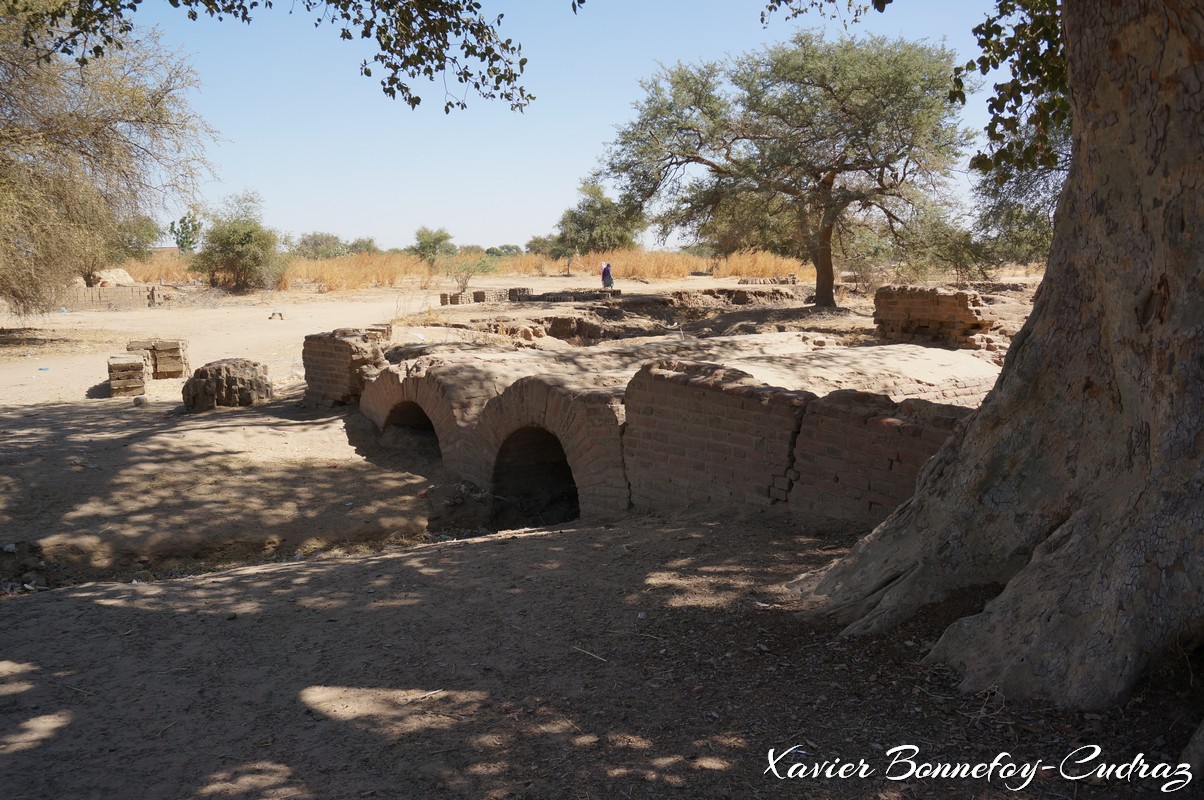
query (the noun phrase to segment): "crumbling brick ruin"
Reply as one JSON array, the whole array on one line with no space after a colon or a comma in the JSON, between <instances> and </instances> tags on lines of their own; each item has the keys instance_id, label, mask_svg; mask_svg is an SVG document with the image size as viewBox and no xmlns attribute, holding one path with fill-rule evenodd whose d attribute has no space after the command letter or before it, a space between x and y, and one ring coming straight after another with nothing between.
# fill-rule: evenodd
<instances>
[{"instance_id":1,"label":"crumbling brick ruin","mask_svg":"<svg viewBox=\"0 0 1204 800\"><path fill-rule=\"evenodd\" d=\"M387 365L380 345L389 341L392 327L386 323L357 329L340 329L330 332L314 334L305 337L302 354L306 385L304 401L307 405L327 407L357 402L366 382Z\"/></svg>"},{"instance_id":2,"label":"crumbling brick ruin","mask_svg":"<svg viewBox=\"0 0 1204 800\"><path fill-rule=\"evenodd\" d=\"M988 334L995 321L977 292L942 288L929 288L909 286L885 286L876 291L874 320L880 341L884 343L908 343L944 346L959 349L995 350L1001 348L996 339Z\"/></svg>"},{"instance_id":3,"label":"crumbling brick ruin","mask_svg":"<svg viewBox=\"0 0 1204 800\"><path fill-rule=\"evenodd\" d=\"M943 376L922 373L884 377L869 348L807 347L806 339L753 335L727 341L721 338L638 347L593 348L586 372L577 357L538 352L486 351L425 355L385 369L363 388L359 409L382 430L397 425L429 429L437 436L445 468L504 500L528 487L561 485L584 514L700 507L767 507L778 505L816 520L875 525L912 494L919 470L988 389L999 368L974 356L948 354ZM891 387L876 394L837 387L868 385L867 371ZM952 398L966 405L952 405L916 399L917 394ZM788 358L774 353L772 341L802 351ZM732 367L690 359L691 355L731 359ZM909 350L891 348L906 367ZM777 385L793 375L801 385ZM809 384L826 393L821 396L802 387ZM821 373L807 373L818 363Z\"/></svg>"},{"instance_id":4,"label":"crumbling brick ruin","mask_svg":"<svg viewBox=\"0 0 1204 800\"><path fill-rule=\"evenodd\" d=\"M785 491L774 492L775 479L785 475L791 464L791 455L798 426L807 405L816 396L806 391L790 391L766 386L747 373L713 364L667 361L644 365L632 379L625 390L628 424L622 441L632 503L636 508L653 509L701 504L749 504L762 506L788 499Z\"/></svg>"},{"instance_id":5,"label":"crumbling brick ruin","mask_svg":"<svg viewBox=\"0 0 1204 800\"><path fill-rule=\"evenodd\" d=\"M810 402L795 440L791 469L787 471L786 485L790 507L807 518L818 516L870 525L877 524L913 493L920 470L946 440L958 422L972 412L967 408L911 399L896 403L881 395L857 391L838 391Z\"/></svg>"},{"instance_id":6,"label":"crumbling brick ruin","mask_svg":"<svg viewBox=\"0 0 1204 800\"><path fill-rule=\"evenodd\" d=\"M209 363L197 369L183 385L182 398L185 408L192 413L209 410L219 406L233 407L250 406L272 399L273 393L266 365L243 358L230 358Z\"/></svg>"}]
</instances>

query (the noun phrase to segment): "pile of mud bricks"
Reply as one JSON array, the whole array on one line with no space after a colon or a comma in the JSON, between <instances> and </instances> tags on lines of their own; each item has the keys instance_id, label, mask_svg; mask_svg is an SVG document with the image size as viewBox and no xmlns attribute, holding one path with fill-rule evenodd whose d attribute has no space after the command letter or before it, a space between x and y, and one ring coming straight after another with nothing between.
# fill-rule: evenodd
<instances>
[{"instance_id":1,"label":"pile of mud bricks","mask_svg":"<svg viewBox=\"0 0 1204 800\"><path fill-rule=\"evenodd\" d=\"M529 298L532 293L530 288L513 288L502 290L477 290L458 293L440 293L440 306L455 305L464 305L478 303L491 303L520 302Z\"/></svg>"},{"instance_id":2,"label":"pile of mud bricks","mask_svg":"<svg viewBox=\"0 0 1204 800\"><path fill-rule=\"evenodd\" d=\"M906 286L885 286L876 291L874 320L879 340L885 343L933 344L959 349L994 350L998 342L987 334L995 322L977 292L947 289Z\"/></svg>"},{"instance_id":3,"label":"pile of mud bricks","mask_svg":"<svg viewBox=\"0 0 1204 800\"><path fill-rule=\"evenodd\" d=\"M144 393L147 373L154 379L162 379L184 377L188 369L186 349L186 342L182 340L131 340L127 345L127 353L108 358L108 376L111 396L136 396Z\"/></svg>"},{"instance_id":4,"label":"pile of mud bricks","mask_svg":"<svg viewBox=\"0 0 1204 800\"><path fill-rule=\"evenodd\" d=\"M382 368L387 365L381 348L391 340L392 326L385 323L362 328L339 329L329 332L307 335L304 340L302 355L306 384L303 402L308 406L329 407L357 402L366 381L370 379Z\"/></svg>"}]
</instances>

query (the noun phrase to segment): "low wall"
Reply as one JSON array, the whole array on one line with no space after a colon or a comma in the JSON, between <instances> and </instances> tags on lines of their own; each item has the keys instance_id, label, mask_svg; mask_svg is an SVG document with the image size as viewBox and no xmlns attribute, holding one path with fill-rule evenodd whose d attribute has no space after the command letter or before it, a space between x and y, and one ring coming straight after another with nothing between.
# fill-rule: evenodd
<instances>
[{"instance_id":1,"label":"low wall","mask_svg":"<svg viewBox=\"0 0 1204 800\"><path fill-rule=\"evenodd\" d=\"M389 341L392 327L386 324L359 329L343 329L305 336L302 353L306 384L304 402L308 405L327 407L354 403L358 401L366 383L381 369L387 366L381 346Z\"/></svg>"},{"instance_id":2,"label":"low wall","mask_svg":"<svg viewBox=\"0 0 1204 800\"><path fill-rule=\"evenodd\" d=\"M914 494L917 478L922 467L945 442L958 422L972 413L971 409L911 399L896 404L885 396L857 391L836 391L809 404L798 433L793 452L793 466L789 474L789 506L806 518L821 517L874 525L885 519L895 508Z\"/></svg>"},{"instance_id":3,"label":"low wall","mask_svg":"<svg viewBox=\"0 0 1204 800\"><path fill-rule=\"evenodd\" d=\"M999 343L987 333L995 322L977 292L907 286L885 286L876 291L874 320L880 341L887 343L932 344L960 349L999 349Z\"/></svg>"},{"instance_id":4,"label":"low wall","mask_svg":"<svg viewBox=\"0 0 1204 800\"><path fill-rule=\"evenodd\" d=\"M98 287L70 287L54 291L54 304L70 311L99 310L124 310L149 307L153 305L152 294L156 287L146 286L112 286Z\"/></svg>"},{"instance_id":5,"label":"low wall","mask_svg":"<svg viewBox=\"0 0 1204 800\"><path fill-rule=\"evenodd\" d=\"M705 362L670 357L606 370L604 358L589 362L592 373L554 353L502 353L426 355L382 371L363 389L359 409L382 430L391 424L433 426L447 470L494 492L506 464L537 477L561 449L584 514L636 509L658 511L691 507L784 506L808 520L836 520L873 527L912 495L920 471L971 408L843 388L820 397L808 391L768 385L772 373L757 374ZM965 392L977 400L981 388L917 384L943 396ZM542 478L527 476L507 489L538 484Z\"/></svg>"},{"instance_id":6,"label":"low wall","mask_svg":"<svg viewBox=\"0 0 1204 800\"><path fill-rule=\"evenodd\" d=\"M630 381L625 394L627 425L624 435L624 458L633 507L650 511L697 504L730 504L734 502L761 505L788 499L782 482L791 466L795 436L807 405L816 396L808 392L783 390L762 385L745 372L699 362L662 361L644 365Z\"/></svg>"}]
</instances>

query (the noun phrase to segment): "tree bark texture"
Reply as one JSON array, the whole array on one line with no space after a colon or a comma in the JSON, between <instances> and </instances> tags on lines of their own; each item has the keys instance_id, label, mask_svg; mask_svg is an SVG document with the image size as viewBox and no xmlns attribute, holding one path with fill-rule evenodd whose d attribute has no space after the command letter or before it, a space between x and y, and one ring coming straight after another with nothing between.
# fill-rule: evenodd
<instances>
[{"instance_id":1,"label":"tree bark texture","mask_svg":"<svg viewBox=\"0 0 1204 800\"><path fill-rule=\"evenodd\" d=\"M844 621L848 634L882 631L930 604L969 588L996 585L1005 587L981 612L961 619L947 629L928 658L960 669L965 691L997 688L1007 696L1042 697L1070 707L1102 707L1122 701L1152 661L1204 642L1204 229L1204 5L1198 0L1064 0L1063 15L1075 125L1072 167L1056 219L1053 249L1033 313L1011 347L996 389L921 473L916 495L837 563L796 580L812 613Z\"/></svg>"}]
</instances>

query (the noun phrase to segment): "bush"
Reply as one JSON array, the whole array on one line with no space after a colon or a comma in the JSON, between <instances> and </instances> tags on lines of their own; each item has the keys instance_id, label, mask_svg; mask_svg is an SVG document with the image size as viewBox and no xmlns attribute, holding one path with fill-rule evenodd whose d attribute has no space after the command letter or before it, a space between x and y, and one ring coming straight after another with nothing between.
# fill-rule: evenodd
<instances>
[{"instance_id":1,"label":"bush","mask_svg":"<svg viewBox=\"0 0 1204 800\"><path fill-rule=\"evenodd\" d=\"M475 276L494 272L496 268L496 258L488 256L473 257L460 257L449 263L445 268L446 274L455 282L460 293L466 292L471 281Z\"/></svg>"},{"instance_id":2,"label":"bush","mask_svg":"<svg viewBox=\"0 0 1204 800\"><path fill-rule=\"evenodd\" d=\"M284 262L277 250L279 242L277 235L265 227L257 220L244 217L220 218L211 224L205 236L204 245L196 256L196 268L207 275L212 285L224 285L235 290L273 287L284 270Z\"/></svg>"}]
</instances>

